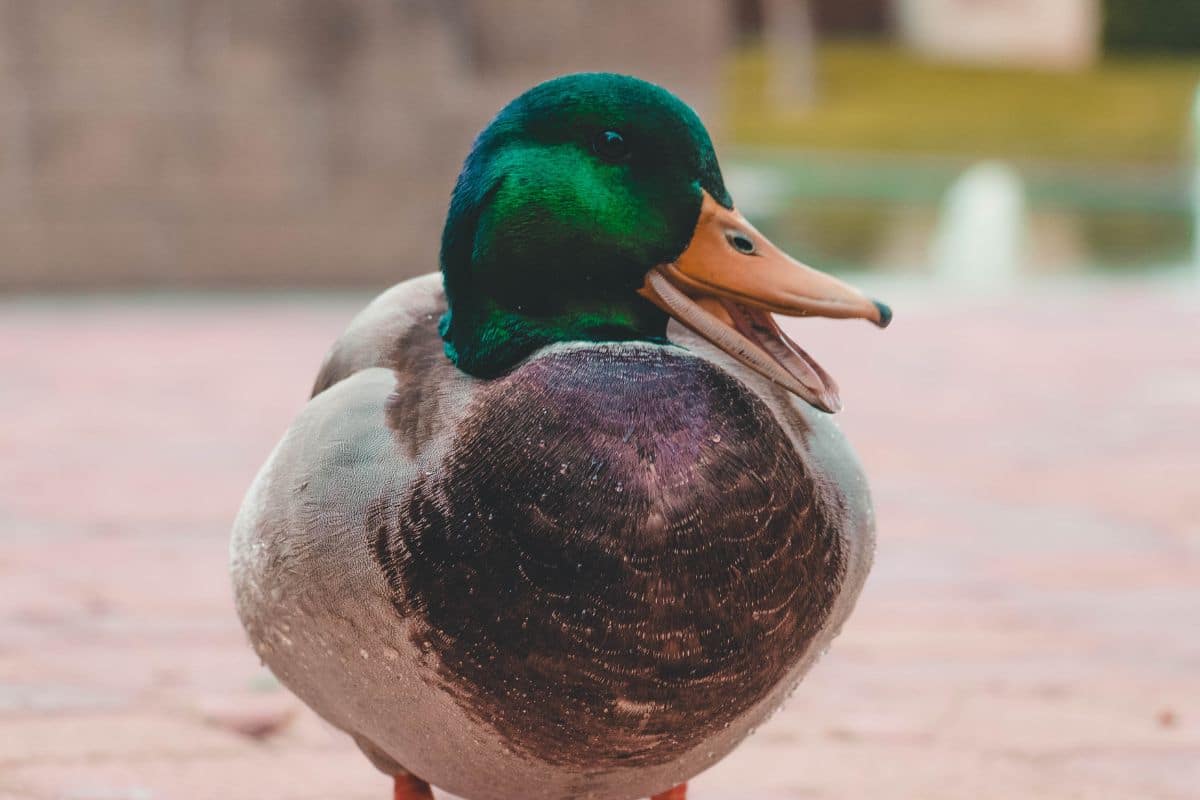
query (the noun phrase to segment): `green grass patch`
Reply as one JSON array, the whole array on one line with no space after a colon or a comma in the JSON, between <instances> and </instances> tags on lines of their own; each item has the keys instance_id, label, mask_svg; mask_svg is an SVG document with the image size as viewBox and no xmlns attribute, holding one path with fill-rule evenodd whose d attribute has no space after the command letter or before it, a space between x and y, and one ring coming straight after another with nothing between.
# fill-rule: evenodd
<instances>
[{"instance_id":1,"label":"green grass patch","mask_svg":"<svg viewBox=\"0 0 1200 800\"><path fill-rule=\"evenodd\" d=\"M1086 72L1062 73L949 65L928 61L906 50L884 44L837 42L823 44L818 53L818 101L812 109L774 108L768 92L769 61L761 50L742 51L731 62L726 83L724 131L731 144L888 152L1142 164L1180 163L1189 157L1188 130L1192 97L1200 78L1200 57L1112 56Z\"/></svg>"}]
</instances>

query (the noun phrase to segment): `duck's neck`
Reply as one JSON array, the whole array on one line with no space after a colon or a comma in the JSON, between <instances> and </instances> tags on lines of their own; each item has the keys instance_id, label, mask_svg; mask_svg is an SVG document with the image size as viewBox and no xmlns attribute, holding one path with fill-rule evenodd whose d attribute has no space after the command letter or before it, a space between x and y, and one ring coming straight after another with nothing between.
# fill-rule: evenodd
<instances>
[{"instance_id":1,"label":"duck's neck","mask_svg":"<svg viewBox=\"0 0 1200 800\"><path fill-rule=\"evenodd\" d=\"M503 374L536 351L552 343L580 341L589 342L639 340L657 342L666 342L667 315L651 303L628 291L621 299L600 296L589 300L572 302L535 289L527 289L525 301L502 303L493 298L483 298L470 295L452 298L450 310L441 319L440 328L447 356L464 372L482 378L493 378Z\"/></svg>"},{"instance_id":2,"label":"duck's neck","mask_svg":"<svg viewBox=\"0 0 1200 800\"><path fill-rule=\"evenodd\" d=\"M553 343L642 340L665 341L668 315L637 294L653 256L635 260L611 247L588 246L570 237L530 236L526 226L514 225L497 196L504 181L477 177L473 154L458 181L443 237L440 261L448 310L439 324L447 355L461 370L483 379L500 376L537 350Z\"/></svg>"}]
</instances>

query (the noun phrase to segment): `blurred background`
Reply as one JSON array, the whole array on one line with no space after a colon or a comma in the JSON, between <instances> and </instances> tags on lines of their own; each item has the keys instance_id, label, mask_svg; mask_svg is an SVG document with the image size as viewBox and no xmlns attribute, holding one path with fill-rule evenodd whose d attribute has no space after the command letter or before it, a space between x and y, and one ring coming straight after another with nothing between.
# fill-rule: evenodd
<instances>
[{"instance_id":1,"label":"blurred background","mask_svg":"<svg viewBox=\"0 0 1200 800\"><path fill-rule=\"evenodd\" d=\"M1001 160L979 180L1009 204L1022 273L1135 272L1190 261L1191 100L1200 68L1200 10L1173 0L693 0L558 2L548 0L107 0L0 2L0 227L4 248L0 289L41 290L124 287L373 286L434 269L445 200L470 140L504 102L538 80L577 69L617 69L661 82L695 105L712 126L738 202L804 254L826 266L916 274L928 273L949 189L980 159Z\"/></svg>"},{"instance_id":2,"label":"blurred background","mask_svg":"<svg viewBox=\"0 0 1200 800\"><path fill-rule=\"evenodd\" d=\"M839 419L871 475L879 522L877 568L845 633L786 708L736 753L694 784L695 798L1196 798L1200 768L1200 249L1198 245L1200 3L1170 0L0 0L0 642L0 799L384 798L389 788L346 740L303 709L259 666L234 617L225 567L228 526L253 475L302 404L325 349L368 297L396 281L433 270L449 192L473 136L507 100L541 79L586 68L629 72L665 85L694 105L708 123L737 206L781 246L890 300L898 318L885 334L847 323L788 322L789 331L839 378L848 407Z\"/></svg>"}]
</instances>

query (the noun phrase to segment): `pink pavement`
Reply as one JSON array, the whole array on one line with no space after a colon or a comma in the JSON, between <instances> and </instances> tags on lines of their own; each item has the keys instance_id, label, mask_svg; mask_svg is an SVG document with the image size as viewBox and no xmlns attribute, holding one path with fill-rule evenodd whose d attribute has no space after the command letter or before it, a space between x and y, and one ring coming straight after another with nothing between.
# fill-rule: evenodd
<instances>
[{"instance_id":1,"label":"pink pavement","mask_svg":"<svg viewBox=\"0 0 1200 800\"><path fill-rule=\"evenodd\" d=\"M1037 291L990 302L961 302L913 293L893 298L897 322L885 333L864 324L805 321L789 324L792 334L840 380L847 407L839 419L872 476L880 530L876 568L845 632L786 707L731 757L691 783L693 800L1045 798L1195 798L1200 777L1200 294L1175 285ZM275 684L246 645L234 614L226 571L228 529L246 486L304 400L323 352L363 299L309 296L5 300L0 307L0 800L386 799L392 788L353 748Z\"/></svg>"}]
</instances>

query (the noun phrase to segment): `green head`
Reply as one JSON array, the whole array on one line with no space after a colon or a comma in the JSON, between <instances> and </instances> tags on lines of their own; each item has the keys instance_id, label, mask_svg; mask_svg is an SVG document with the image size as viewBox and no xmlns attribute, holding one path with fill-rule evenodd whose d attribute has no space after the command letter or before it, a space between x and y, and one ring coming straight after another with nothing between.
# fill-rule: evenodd
<instances>
[{"instance_id":1,"label":"green head","mask_svg":"<svg viewBox=\"0 0 1200 800\"><path fill-rule=\"evenodd\" d=\"M650 269L675 260L690 243L706 194L726 208L732 208L708 134L695 112L668 91L636 78L592 72L561 77L536 86L508 104L477 138L454 188L442 241L441 264L449 309L440 325L448 356L464 371L484 378L499 375L542 346L559 341L664 340L668 314L637 293Z\"/></svg>"}]
</instances>

